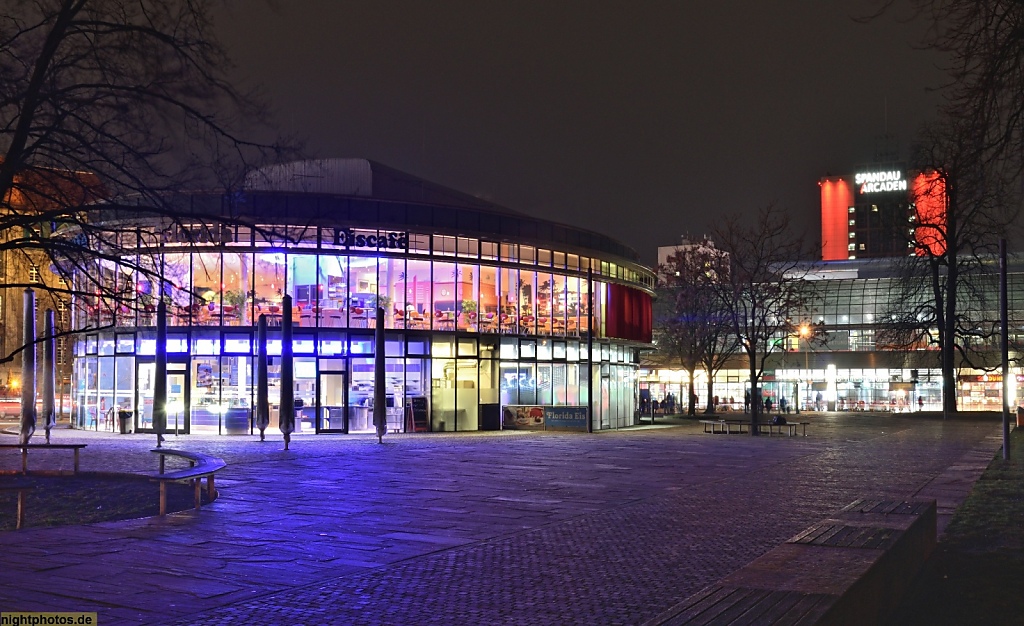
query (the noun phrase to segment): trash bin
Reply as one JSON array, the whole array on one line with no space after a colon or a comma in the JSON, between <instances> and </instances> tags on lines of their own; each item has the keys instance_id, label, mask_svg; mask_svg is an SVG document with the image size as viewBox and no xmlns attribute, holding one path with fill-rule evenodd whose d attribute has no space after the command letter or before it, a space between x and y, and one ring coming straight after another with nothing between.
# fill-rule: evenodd
<instances>
[{"instance_id":1,"label":"trash bin","mask_svg":"<svg viewBox=\"0 0 1024 626\"><path fill-rule=\"evenodd\" d=\"M501 412L499 404L480 404L480 430L487 431L496 431L501 429Z\"/></svg>"},{"instance_id":2,"label":"trash bin","mask_svg":"<svg viewBox=\"0 0 1024 626\"><path fill-rule=\"evenodd\" d=\"M130 430L129 424L133 416L133 411L123 410L118 410L118 417L120 434L129 434Z\"/></svg>"}]
</instances>

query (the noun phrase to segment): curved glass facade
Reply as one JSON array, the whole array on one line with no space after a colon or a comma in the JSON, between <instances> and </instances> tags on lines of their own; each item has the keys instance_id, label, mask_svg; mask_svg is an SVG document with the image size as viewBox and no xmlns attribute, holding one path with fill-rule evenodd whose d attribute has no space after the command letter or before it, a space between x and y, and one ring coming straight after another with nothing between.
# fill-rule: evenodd
<instances>
[{"instance_id":1,"label":"curved glass facade","mask_svg":"<svg viewBox=\"0 0 1024 626\"><path fill-rule=\"evenodd\" d=\"M86 328L75 348L74 396L77 425L87 428L112 428L117 408L133 411L136 430L151 428L155 361L156 301L162 296L168 308L168 428L180 432L249 433L255 396L255 322L264 315L270 327L270 404L279 397L280 341L284 295L291 296L296 397L300 432L370 432L373 389L375 307L384 308L388 422L394 432L500 429L501 408L510 405L591 406L594 430L634 425L637 349L650 343L650 271L637 264L571 247L560 249L531 242L491 241L486 237L386 229L367 229L274 223L250 227L196 224L136 230L128 248L138 252L128 263L99 262L95 276L81 277L80 289L99 279L103 294L132 294L133 303L122 297L80 298L74 305L77 327ZM151 269L151 276L125 269L132 265ZM276 428L277 412L273 408L271 429Z\"/></svg>"}]
</instances>

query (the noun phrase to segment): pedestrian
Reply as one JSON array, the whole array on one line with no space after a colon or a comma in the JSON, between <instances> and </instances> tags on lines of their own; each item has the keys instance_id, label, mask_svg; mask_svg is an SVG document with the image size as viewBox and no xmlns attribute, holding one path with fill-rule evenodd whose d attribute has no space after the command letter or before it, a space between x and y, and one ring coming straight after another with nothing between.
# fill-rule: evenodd
<instances>
[{"instance_id":1,"label":"pedestrian","mask_svg":"<svg viewBox=\"0 0 1024 626\"><path fill-rule=\"evenodd\" d=\"M818 391L815 397L815 410L819 411L823 410L822 407L823 401L823 397L822 392Z\"/></svg>"},{"instance_id":2,"label":"pedestrian","mask_svg":"<svg viewBox=\"0 0 1024 626\"><path fill-rule=\"evenodd\" d=\"M750 403L750 394L749 390L745 390L744 395L744 411L745 413L749 411Z\"/></svg>"},{"instance_id":3,"label":"pedestrian","mask_svg":"<svg viewBox=\"0 0 1024 626\"><path fill-rule=\"evenodd\" d=\"M768 397L764 399L764 404L766 412L770 413L772 409L772 401L771 397Z\"/></svg>"},{"instance_id":4,"label":"pedestrian","mask_svg":"<svg viewBox=\"0 0 1024 626\"><path fill-rule=\"evenodd\" d=\"M789 412L789 407L786 399L783 395L781 398L780 396L779 407L781 412L788 414Z\"/></svg>"},{"instance_id":5,"label":"pedestrian","mask_svg":"<svg viewBox=\"0 0 1024 626\"><path fill-rule=\"evenodd\" d=\"M652 416L658 412L659 408L659 401L655 399L655 400L652 401Z\"/></svg>"},{"instance_id":6,"label":"pedestrian","mask_svg":"<svg viewBox=\"0 0 1024 626\"><path fill-rule=\"evenodd\" d=\"M713 399L713 410L716 414L718 410L719 400L719 396L714 394Z\"/></svg>"},{"instance_id":7,"label":"pedestrian","mask_svg":"<svg viewBox=\"0 0 1024 626\"><path fill-rule=\"evenodd\" d=\"M919 411L923 411L924 401L924 400L923 396L919 395L917 401L918 401Z\"/></svg>"}]
</instances>

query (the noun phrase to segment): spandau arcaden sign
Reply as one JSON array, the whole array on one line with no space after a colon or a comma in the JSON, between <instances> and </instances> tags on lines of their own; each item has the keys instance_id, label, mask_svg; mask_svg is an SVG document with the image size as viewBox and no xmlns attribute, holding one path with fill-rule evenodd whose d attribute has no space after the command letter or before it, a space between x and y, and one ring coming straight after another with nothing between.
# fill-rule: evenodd
<instances>
[{"instance_id":1,"label":"spandau arcaden sign","mask_svg":"<svg viewBox=\"0 0 1024 626\"><path fill-rule=\"evenodd\" d=\"M867 193L907 191L908 184L901 171L895 170L890 171L881 171L865 173L859 173L855 175L855 184L859 186L862 194Z\"/></svg>"}]
</instances>

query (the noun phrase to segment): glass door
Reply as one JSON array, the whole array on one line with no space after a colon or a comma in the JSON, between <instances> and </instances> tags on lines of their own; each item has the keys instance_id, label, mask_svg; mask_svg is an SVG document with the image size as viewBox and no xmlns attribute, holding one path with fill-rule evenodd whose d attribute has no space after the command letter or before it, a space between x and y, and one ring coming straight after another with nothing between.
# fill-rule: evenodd
<instances>
[{"instance_id":1,"label":"glass door","mask_svg":"<svg viewBox=\"0 0 1024 626\"><path fill-rule=\"evenodd\" d=\"M167 419L166 432L176 434L189 432L188 422L186 416L186 404L185 395L187 387L186 371L168 371L167 376L167 403L166 407ZM170 370L171 364L167 367Z\"/></svg>"},{"instance_id":2,"label":"glass door","mask_svg":"<svg viewBox=\"0 0 1024 626\"><path fill-rule=\"evenodd\" d=\"M189 387L187 363L181 362L169 362L167 366L167 417L166 434L189 434ZM135 406L142 409L135 412L135 432L153 432L153 390L155 375L155 363L151 362L139 362L137 366L138 396Z\"/></svg>"},{"instance_id":3,"label":"glass door","mask_svg":"<svg viewBox=\"0 0 1024 626\"><path fill-rule=\"evenodd\" d=\"M316 428L316 433L347 433L349 428L347 410L347 372L326 372L320 371L319 376L319 403Z\"/></svg>"}]
</instances>

